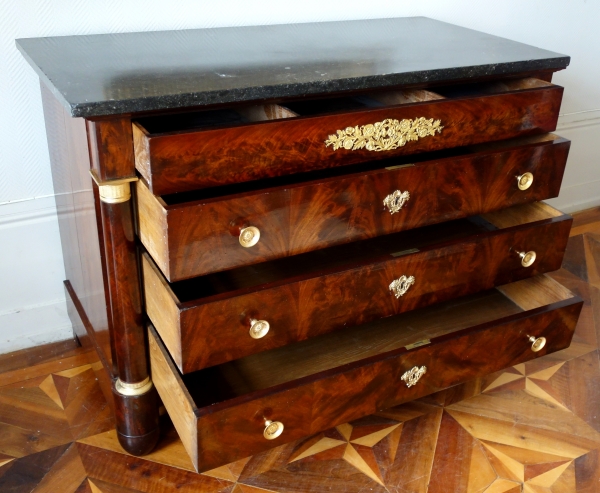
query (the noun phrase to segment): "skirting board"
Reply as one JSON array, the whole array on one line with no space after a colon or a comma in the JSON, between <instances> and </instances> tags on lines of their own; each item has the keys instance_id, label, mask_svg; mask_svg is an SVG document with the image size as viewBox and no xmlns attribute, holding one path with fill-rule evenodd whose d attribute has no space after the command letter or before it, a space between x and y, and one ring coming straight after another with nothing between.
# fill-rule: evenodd
<instances>
[{"instance_id":1,"label":"skirting board","mask_svg":"<svg viewBox=\"0 0 600 493\"><path fill-rule=\"evenodd\" d=\"M67 339L73 338L73 329L68 317L65 298L52 303L34 306L27 306L15 311L0 314L0 354Z\"/></svg>"},{"instance_id":2,"label":"skirting board","mask_svg":"<svg viewBox=\"0 0 600 493\"><path fill-rule=\"evenodd\" d=\"M51 342L72 338L72 326L68 317L62 282L65 276L55 203L55 198L53 196L0 205L0 212L0 279L0 354Z\"/></svg>"}]
</instances>

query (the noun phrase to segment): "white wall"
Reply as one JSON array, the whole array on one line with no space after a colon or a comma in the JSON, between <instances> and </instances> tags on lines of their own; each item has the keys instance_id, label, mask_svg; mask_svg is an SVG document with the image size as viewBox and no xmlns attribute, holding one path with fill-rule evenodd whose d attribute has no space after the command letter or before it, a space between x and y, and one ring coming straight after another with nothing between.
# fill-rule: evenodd
<instances>
[{"instance_id":1,"label":"white wall","mask_svg":"<svg viewBox=\"0 0 600 493\"><path fill-rule=\"evenodd\" d=\"M184 0L180 1L144 0L89 2L78 0L0 0L0 353L70 337L71 331L65 308L62 281L64 276L38 81L14 46L14 38L118 32L355 19L423 15L563 53L572 56L571 67L556 75L554 81L566 88L559 124L559 132L574 142L560 198L551 201L554 205L570 212L600 204L600 159L596 147L600 134L600 46L597 37L600 15L600 2L588 0L506 0L502 2L475 0L464 1L432 0L422 2L371 0L303 0L299 2L231 0Z\"/></svg>"}]
</instances>

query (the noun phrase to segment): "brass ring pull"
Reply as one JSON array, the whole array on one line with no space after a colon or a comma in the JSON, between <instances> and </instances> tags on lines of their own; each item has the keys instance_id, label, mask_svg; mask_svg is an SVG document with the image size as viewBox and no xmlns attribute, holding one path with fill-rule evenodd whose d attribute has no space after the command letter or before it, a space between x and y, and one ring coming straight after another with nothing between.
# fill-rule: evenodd
<instances>
[{"instance_id":1,"label":"brass ring pull","mask_svg":"<svg viewBox=\"0 0 600 493\"><path fill-rule=\"evenodd\" d=\"M426 372L427 370L426 366L419 367L415 366L410 370L406 371L402 376L401 379L405 382L407 387L409 388L415 385Z\"/></svg>"},{"instance_id":2,"label":"brass ring pull","mask_svg":"<svg viewBox=\"0 0 600 493\"><path fill-rule=\"evenodd\" d=\"M521 263L523 267L530 267L535 261L537 256L535 251L529 251L527 252L517 252L521 259Z\"/></svg>"},{"instance_id":3,"label":"brass ring pull","mask_svg":"<svg viewBox=\"0 0 600 493\"><path fill-rule=\"evenodd\" d=\"M248 248L253 246L257 244L260 238L260 230L254 226L250 226L245 228L241 229L239 237L239 242L243 247Z\"/></svg>"},{"instance_id":4,"label":"brass ring pull","mask_svg":"<svg viewBox=\"0 0 600 493\"><path fill-rule=\"evenodd\" d=\"M401 192L400 190L397 190L390 194L383 200L383 204L389 211L392 215L395 213L400 211L406 202L410 199L410 195L408 191Z\"/></svg>"},{"instance_id":5,"label":"brass ring pull","mask_svg":"<svg viewBox=\"0 0 600 493\"><path fill-rule=\"evenodd\" d=\"M529 172L527 172L517 177L518 185L519 190L523 191L529 189L533 182L533 174Z\"/></svg>"},{"instance_id":6,"label":"brass ring pull","mask_svg":"<svg viewBox=\"0 0 600 493\"><path fill-rule=\"evenodd\" d=\"M263 337L268 333L270 329L270 323L264 320L254 320L254 319L250 321L251 324L249 332L250 336L254 339L259 339Z\"/></svg>"},{"instance_id":7,"label":"brass ring pull","mask_svg":"<svg viewBox=\"0 0 600 493\"><path fill-rule=\"evenodd\" d=\"M408 290L415 282L415 276L408 276L402 275L401 277L393 281L389 286L389 290L393 292L396 298L399 298L405 294Z\"/></svg>"},{"instance_id":8,"label":"brass ring pull","mask_svg":"<svg viewBox=\"0 0 600 493\"><path fill-rule=\"evenodd\" d=\"M272 440L278 437L283 433L284 427L283 423L278 421L274 421L266 420L265 423L265 427L263 435L267 440Z\"/></svg>"},{"instance_id":9,"label":"brass ring pull","mask_svg":"<svg viewBox=\"0 0 600 493\"><path fill-rule=\"evenodd\" d=\"M537 352L544 348L546 344L546 338L542 337L537 338L534 336L527 336L529 340L532 344L531 348L533 352Z\"/></svg>"}]
</instances>

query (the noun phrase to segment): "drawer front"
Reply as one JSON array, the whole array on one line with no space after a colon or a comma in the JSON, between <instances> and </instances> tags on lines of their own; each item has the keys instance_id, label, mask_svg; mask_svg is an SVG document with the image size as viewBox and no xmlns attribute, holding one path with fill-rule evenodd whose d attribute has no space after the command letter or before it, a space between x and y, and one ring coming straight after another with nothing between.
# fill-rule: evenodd
<instances>
[{"instance_id":1,"label":"drawer front","mask_svg":"<svg viewBox=\"0 0 600 493\"><path fill-rule=\"evenodd\" d=\"M139 124L134 124L134 136L136 167L148 182L152 193L160 195L207 187L217 186L333 167L388 157L442 149L553 131L556 126L563 88L551 85L545 85L537 88L469 98L446 99L320 116L290 118L216 129L149 135ZM392 120L407 120L414 127L421 118L434 122L440 119L441 131L429 127L417 137L389 150L381 150L381 146L364 145L357 149L348 149L343 145L335 150L330 136L347 135L342 139L355 148L358 140L350 136L349 130L357 128L366 141L370 141L368 126Z\"/></svg>"},{"instance_id":2,"label":"drawer front","mask_svg":"<svg viewBox=\"0 0 600 493\"><path fill-rule=\"evenodd\" d=\"M571 222L569 215L556 219L512 229L490 232L487 236L477 235L470 240L398 257L389 256L389 260L256 291L213 302L186 303L184 307L166 307L162 301L160 274L146 258L143 262L148 315L165 342L181 371L186 373L336 330L404 312L560 268ZM263 338L253 339L249 333L251 320L266 320L270 325L270 331ZM402 276L415 278L403 295L391 290L390 284ZM537 258L531 267L523 267L517 251L531 251L537 252ZM165 321L164 313L174 310L176 315Z\"/></svg>"},{"instance_id":3,"label":"drawer front","mask_svg":"<svg viewBox=\"0 0 600 493\"><path fill-rule=\"evenodd\" d=\"M492 149L481 149L464 156L424 162L413 166L379 170L290 186L283 186L225 198L174 205L163 205L142 182L138 182L137 191L141 240L170 282L314 250L347 242L369 238L453 219L480 214L517 204L552 198L558 195L570 144L568 140L553 136L512 141ZM249 247L242 246L239 237L242 229L250 226L258 228L260 237L257 243ZM532 173L533 183L520 188L517 177ZM388 196L397 202L387 206L383 202ZM405 199L393 199L394 192L400 196L404 193Z\"/></svg>"},{"instance_id":4,"label":"drawer front","mask_svg":"<svg viewBox=\"0 0 600 493\"><path fill-rule=\"evenodd\" d=\"M190 422L197 421L197 449L190 450L194 463L201 470L207 470L288 442L437 391L462 382L568 347L582 306L580 298L572 298L551 305L520 313L433 340L429 345L408 350L404 348L384 355L364 360L296 381L290 382L277 391L243 399L229 405L225 402L187 415L190 426L178 428L180 434L194 433ZM284 430L280 437L268 441L264 437L265 420L283 422ZM410 369L424 367L426 371L411 388L401 379ZM168 397L168 386L182 385L180 380L167 383L162 379L153 378L160 394ZM548 339L545 347L537 353L532 351L532 344L528 339L531 334ZM162 359L169 357L163 347L162 351L151 350L151 364L166 366ZM170 413L176 413L180 402L163 398ZM151 346L162 346L151 333Z\"/></svg>"}]
</instances>

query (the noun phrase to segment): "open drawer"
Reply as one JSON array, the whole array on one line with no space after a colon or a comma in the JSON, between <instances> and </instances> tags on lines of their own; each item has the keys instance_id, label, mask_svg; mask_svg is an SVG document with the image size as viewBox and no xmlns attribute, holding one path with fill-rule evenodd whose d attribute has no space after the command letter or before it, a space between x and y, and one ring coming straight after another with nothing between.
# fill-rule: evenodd
<instances>
[{"instance_id":1,"label":"open drawer","mask_svg":"<svg viewBox=\"0 0 600 493\"><path fill-rule=\"evenodd\" d=\"M146 253L142 260L145 298L147 313L183 374L326 333L365 323L560 268L572 221L571 217L542 203L521 205L469 219L458 220L321 250L169 284Z\"/></svg>"},{"instance_id":2,"label":"open drawer","mask_svg":"<svg viewBox=\"0 0 600 493\"><path fill-rule=\"evenodd\" d=\"M180 375L155 331L150 327L150 352L152 379L189 455L198 471L208 470L349 421L569 346L583 301L547 276L539 276L466 297L266 352L183 376Z\"/></svg>"},{"instance_id":3,"label":"open drawer","mask_svg":"<svg viewBox=\"0 0 600 493\"><path fill-rule=\"evenodd\" d=\"M431 90L413 89L367 93L360 96L288 102L283 106L272 104L255 107L236 107L166 116L140 118L133 123L136 168L146 180L151 191L157 195L242 182L362 162L392 156L442 149L553 131L556 125L563 89L545 81L530 78L505 81L435 88Z\"/></svg>"},{"instance_id":4,"label":"open drawer","mask_svg":"<svg viewBox=\"0 0 600 493\"><path fill-rule=\"evenodd\" d=\"M277 178L157 197L152 194L142 179L136 184L140 239L165 276L171 282L345 243L450 220L484 213L518 204L548 199L558 195L570 144L569 140L549 134L479 145L369 163Z\"/></svg>"}]
</instances>

